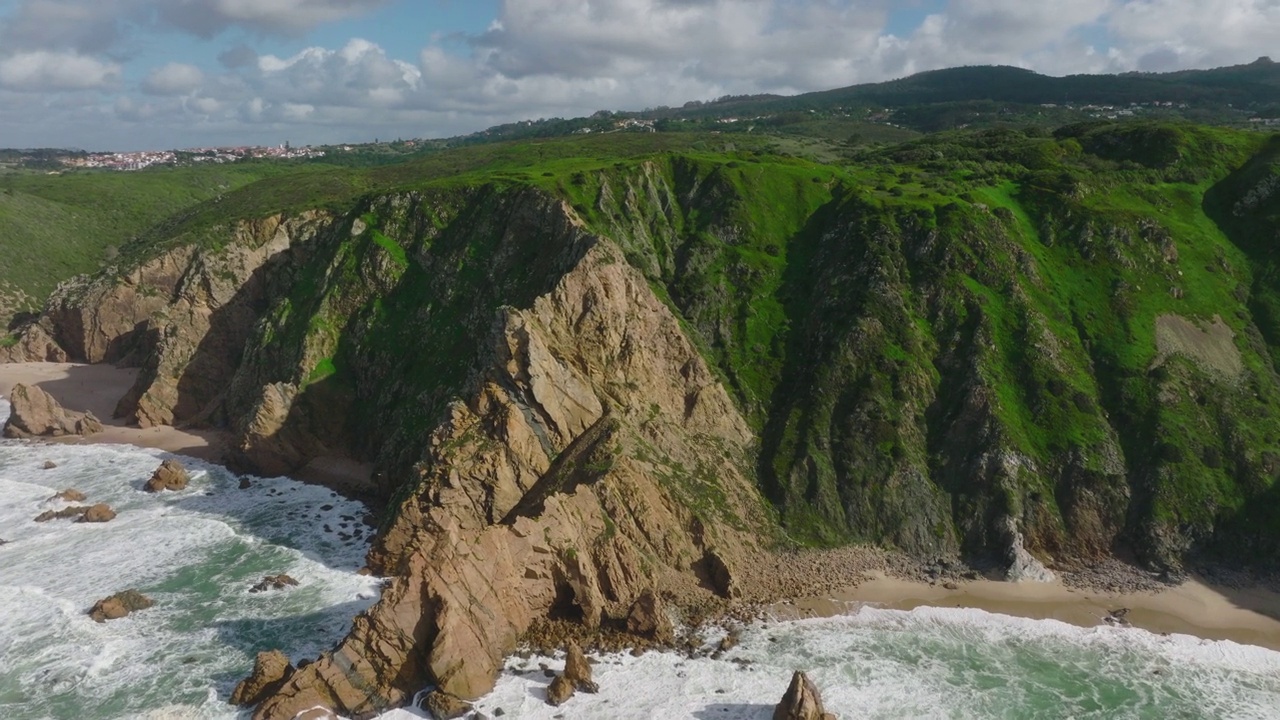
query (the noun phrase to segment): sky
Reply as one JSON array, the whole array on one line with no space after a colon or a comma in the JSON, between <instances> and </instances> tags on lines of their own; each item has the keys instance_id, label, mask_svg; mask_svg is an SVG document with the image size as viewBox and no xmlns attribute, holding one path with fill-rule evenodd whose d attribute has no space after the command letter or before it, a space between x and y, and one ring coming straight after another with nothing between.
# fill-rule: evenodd
<instances>
[{"instance_id":1,"label":"sky","mask_svg":"<svg viewBox=\"0 0 1280 720\"><path fill-rule=\"evenodd\" d=\"M238 145L313 144L453 136L516 120L588 115L599 110L633 110L741 94L791 94L890 79L929 69L976 64L1011 64L1051 75L1173 70L1245 63L1280 52L1280 0L0 0L0 147L72 147L90 150L136 150Z\"/></svg>"}]
</instances>

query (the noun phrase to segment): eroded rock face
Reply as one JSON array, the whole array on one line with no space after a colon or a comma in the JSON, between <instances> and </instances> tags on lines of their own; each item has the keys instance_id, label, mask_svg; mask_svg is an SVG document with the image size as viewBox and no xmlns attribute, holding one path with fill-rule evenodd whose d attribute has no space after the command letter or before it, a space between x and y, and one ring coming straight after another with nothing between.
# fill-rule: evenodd
<instances>
[{"instance_id":1,"label":"eroded rock face","mask_svg":"<svg viewBox=\"0 0 1280 720\"><path fill-rule=\"evenodd\" d=\"M50 362L61 363L70 361L69 356L44 327L37 324L31 324L18 331L16 344L0 348L0 363L41 362Z\"/></svg>"},{"instance_id":2,"label":"eroded rock face","mask_svg":"<svg viewBox=\"0 0 1280 720\"><path fill-rule=\"evenodd\" d=\"M646 589L633 604L627 617L626 626L628 632L660 643L670 642L674 636L674 629L670 618L667 614L657 593L652 589Z\"/></svg>"},{"instance_id":3,"label":"eroded rock face","mask_svg":"<svg viewBox=\"0 0 1280 720\"><path fill-rule=\"evenodd\" d=\"M186 488L189 481L189 475L184 465L177 460L166 459L157 469L142 488L147 492L154 493L164 491L178 491Z\"/></svg>"},{"instance_id":4,"label":"eroded rock face","mask_svg":"<svg viewBox=\"0 0 1280 720\"><path fill-rule=\"evenodd\" d=\"M231 704L239 706L252 706L277 689L294 674L295 669L286 655L278 650L258 652L251 675L237 684L229 700Z\"/></svg>"},{"instance_id":5,"label":"eroded rock face","mask_svg":"<svg viewBox=\"0 0 1280 720\"><path fill-rule=\"evenodd\" d=\"M836 716L825 711L819 691L805 673L798 671L793 674L792 680L781 702L777 705L773 714L773 720L836 720Z\"/></svg>"},{"instance_id":6,"label":"eroded rock face","mask_svg":"<svg viewBox=\"0 0 1280 720\"><path fill-rule=\"evenodd\" d=\"M95 603L88 613L95 622L102 623L108 620L120 619L134 612L152 607L154 602L150 599L136 590L130 589L115 594Z\"/></svg>"},{"instance_id":7,"label":"eroded rock face","mask_svg":"<svg viewBox=\"0 0 1280 720\"><path fill-rule=\"evenodd\" d=\"M572 618L594 627L607 618L624 621L639 596L648 588L677 587L702 593L692 569L715 555L726 587L736 560L770 533L761 498L743 471L751 437L745 422L663 303L609 242L595 243L553 289L526 309L505 309L498 321L492 355L466 399L455 402L428 441L427 453L417 467L417 490L406 499L369 559L376 572L395 577L378 604L357 619L347 640L298 673L255 711L255 719L282 719L319 704L355 716L407 702L416 690L430 683L460 698L475 698L491 690L500 664L536 617Z\"/></svg>"},{"instance_id":8,"label":"eroded rock face","mask_svg":"<svg viewBox=\"0 0 1280 720\"><path fill-rule=\"evenodd\" d=\"M103 431L103 426L92 413L79 413L66 410L50 395L39 387L17 384L10 393L11 413L4 427L3 436L11 438L54 437L73 435L90 435Z\"/></svg>"}]
</instances>

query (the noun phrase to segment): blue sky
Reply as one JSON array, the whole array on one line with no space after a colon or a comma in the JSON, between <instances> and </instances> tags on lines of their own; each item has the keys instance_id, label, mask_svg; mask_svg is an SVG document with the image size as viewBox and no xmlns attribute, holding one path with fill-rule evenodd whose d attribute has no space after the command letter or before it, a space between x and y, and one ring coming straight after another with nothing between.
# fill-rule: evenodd
<instances>
[{"instance_id":1,"label":"blue sky","mask_svg":"<svg viewBox=\"0 0 1280 720\"><path fill-rule=\"evenodd\" d=\"M1055 75L1083 72L1157 71L1241 63L1272 52L1280 31L1279 0L625 0L0 0L0 145L134 149L243 144L358 142L380 137L443 137L523 118L584 115L602 109L634 109L746 93L795 93L889 79L924 70L964 64L1011 64Z\"/></svg>"}]
</instances>

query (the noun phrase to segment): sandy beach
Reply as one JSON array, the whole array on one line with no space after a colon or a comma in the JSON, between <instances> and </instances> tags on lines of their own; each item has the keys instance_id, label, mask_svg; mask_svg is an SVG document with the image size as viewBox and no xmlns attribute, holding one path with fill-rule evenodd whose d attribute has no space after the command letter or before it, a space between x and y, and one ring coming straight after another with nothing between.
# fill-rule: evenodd
<instances>
[{"instance_id":1,"label":"sandy beach","mask_svg":"<svg viewBox=\"0 0 1280 720\"><path fill-rule=\"evenodd\" d=\"M95 443L128 444L191 456L213 462L221 462L225 456L227 433L213 430L191 430L168 427L139 428L127 426L113 415L116 404L132 385L137 375L137 369L123 369L108 365L33 362L25 363L0 364L0 396L7 399L13 386L17 384L37 385L50 394L66 409L76 411L91 411L106 427L105 431L87 438L73 437L53 439L48 441L74 444Z\"/></svg>"},{"instance_id":2,"label":"sandy beach","mask_svg":"<svg viewBox=\"0 0 1280 720\"><path fill-rule=\"evenodd\" d=\"M1082 627L1102 626L1112 612L1127 607L1125 618L1133 627L1156 633L1179 633L1210 640L1230 640L1280 651L1280 592L1262 588L1237 589L1213 585L1194 577L1180 585L1159 592L1107 593L1072 589L1060 583L1013 583L989 580L961 581L953 591L945 586L897 579L873 572L870 578L857 586L818 597L809 597L770 606L765 613L778 619L841 615L865 605L905 610L923 606L974 608L996 613L1036 619L1052 619Z\"/></svg>"}]
</instances>

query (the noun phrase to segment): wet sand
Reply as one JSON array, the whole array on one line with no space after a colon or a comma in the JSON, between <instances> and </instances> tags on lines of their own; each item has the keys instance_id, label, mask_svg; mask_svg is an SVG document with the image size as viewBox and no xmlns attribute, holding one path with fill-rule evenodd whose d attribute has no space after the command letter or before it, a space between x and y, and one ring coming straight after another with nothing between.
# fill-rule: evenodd
<instances>
[{"instance_id":1,"label":"wet sand","mask_svg":"<svg viewBox=\"0 0 1280 720\"><path fill-rule=\"evenodd\" d=\"M123 369L108 365L33 362L25 363L0 364L0 396L7 399L13 386L17 384L37 385L50 394L67 410L92 412L106 427L105 431L86 438L72 437L45 439L50 442L73 444L103 443L132 445L162 450L220 463L225 459L228 436L225 432L213 430L192 430L167 427L140 428L127 426L113 415L116 404L132 385L138 371L134 369Z\"/></svg>"},{"instance_id":2,"label":"wet sand","mask_svg":"<svg viewBox=\"0 0 1280 720\"><path fill-rule=\"evenodd\" d=\"M1280 593L1262 588L1239 589L1213 586L1194 578L1178 586L1155 593L1106 593L1068 588L1060 583L1012 583L986 580L964 581L951 591L947 587L891 578L876 572L870 578L857 586L818 597L802 598L768 607L767 614L780 619L848 614L865 605L907 610L922 606L975 608L995 613L1037 619L1053 619L1083 627L1103 625L1111 612L1125 607L1130 610L1124 617L1135 627L1155 633L1178 633L1211 640L1230 640L1280 651Z\"/></svg>"}]
</instances>

